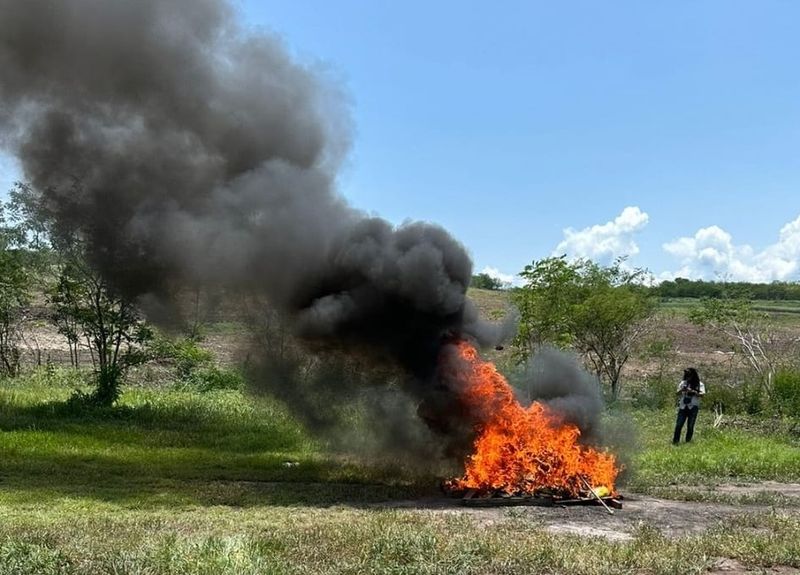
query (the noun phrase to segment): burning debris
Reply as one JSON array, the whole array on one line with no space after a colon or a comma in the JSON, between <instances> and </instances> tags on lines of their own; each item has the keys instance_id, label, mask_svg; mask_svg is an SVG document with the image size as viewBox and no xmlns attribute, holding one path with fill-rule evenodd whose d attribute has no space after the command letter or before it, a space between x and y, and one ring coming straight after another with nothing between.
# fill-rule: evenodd
<instances>
[{"instance_id":1,"label":"burning debris","mask_svg":"<svg viewBox=\"0 0 800 575\"><path fill-rule=\"evenodd\" d=\"M535 400L527 409L518 402L511 387L493 364L480 360L474 347L465 342L458 342L455 346L457 353L447 361L443 375L459 386L459 396L469 419L473 421L476 432L473 453L466 459L464 476L445 483L446 490L453 492L520 498L546 497L557 500L597 499L614 495L614 486L619 470L613 455L579 443L580 429L573 424L564 421L562 415Z\"/></svg>"},{"instance_id":2,"label":"burning debris","mask_svg":"<svg viewBox=\"0 0 800 575\"><path fill-rule=\"evenodd\" d=\"M595 505L604 507L609 514L614 515L614 509L622 509L622 496L613 497L600 495L597 490L588 488L575 498L564 497L545 491L541 491L531 495L520 495L514 496L503 493L480 493L474 490L469 490L465 492L453 491L449 492L450 496L461 497L462 505L470 507L532 506L545 507L552 507L557 506L562 507Z\"/></svg>"}]
</instances>

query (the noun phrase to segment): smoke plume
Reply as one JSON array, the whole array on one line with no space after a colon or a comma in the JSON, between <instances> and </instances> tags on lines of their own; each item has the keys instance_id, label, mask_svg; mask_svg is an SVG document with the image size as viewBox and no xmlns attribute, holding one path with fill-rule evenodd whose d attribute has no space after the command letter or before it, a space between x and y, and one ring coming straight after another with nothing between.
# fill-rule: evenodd
<instances>
[{"instance_id":1,"label":"smoke plume","mask_svg":"<svg viewBox=\"0 0 800 575\"><path fill-rule=\"evenodd\" d=\"M543 347L526 367L521 381L517 382L524 392L523 402L528 403L534 399L548 406L566 422L575 425L581 429L583 440L593 441L598 438L600 418L603 408L603 402L598 381L583 369L576 358L567 353L551 347Z\"/></svg>"},{"instance_id":2,"label":"smoke plume","mask_svg":"<svg viewBox=\"0 0 800 575\"><path fill-rule=\"evenodd\" d=\"M259 295L287 322L294 337L316 350L357 356L368 365L396 368L392 394L367 394L382 418L393 412L385 402L399 387L409 400L403 419L429 394L441 346L451 336L492 344L498 331L481 321L465 295L473 267L464 247L439 226L412 222L398 227L352 209L336 192L336 173L349 148L351 134L346 96L321 70L295 62L277 37L244 29L225 0L0 0L0 144L18 157L26 178L41 195L43 207L56 224L55 235L83 238L92 264L120 291L168 314L176 312L170 295L186 286L200 285ZM308 395L296 392L297 364L267 360L261 378L278 381L287 402L302 410ZM332 370L321 370L314 393L363 376L322 376ZM389 419L384 419L386 434L410 443ZM333 423L309 416L309 423L329 430ZM346 392L335 397L352 400Z\"/></svg>"}]
</instances>

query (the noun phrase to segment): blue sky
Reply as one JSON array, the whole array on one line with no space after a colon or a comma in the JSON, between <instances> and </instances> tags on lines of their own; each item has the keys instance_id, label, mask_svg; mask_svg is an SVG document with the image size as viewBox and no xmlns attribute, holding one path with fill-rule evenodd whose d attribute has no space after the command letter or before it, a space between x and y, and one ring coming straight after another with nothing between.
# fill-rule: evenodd
<instances>
[{"instance_id":1,"label":"blue sky","mask_svg":"<svg viewBox=\"0 0 800 575\"><path fill-rule=\"evenodd\" d=\"M349 98L355 135L352 152L340 175L340 191L355 206L399 224L408 218L438 222L463 242L474 258L476 272L489 268L510 276L534 259L562 252L607 263L616 256L629 255L630 264L648 268L658 277L730 278L753 281L800 280L800 39L800 3L790 1L604 2L434 2L237 0L241 18L248 26L276 32L301 62L322 68L342 85ZM0 160L0 185L17 178L12 162Z\"/></svg>"}]
</instances>

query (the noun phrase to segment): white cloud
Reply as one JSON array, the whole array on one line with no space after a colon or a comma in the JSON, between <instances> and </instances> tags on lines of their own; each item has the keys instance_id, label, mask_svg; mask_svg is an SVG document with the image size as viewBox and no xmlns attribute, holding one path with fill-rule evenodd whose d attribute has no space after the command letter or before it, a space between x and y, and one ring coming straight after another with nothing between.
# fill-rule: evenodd
<instances>
[{"instance_id":1,"label":"white cloud","mask_svg":"<svg viewBox=\"0 0 800 575\"><path fill-rule=\"evenodd\" d=\"M681 266L679 270L662 274L660 279L671 279L675 277L682 277L690 279L723 279L735 281L762 282L796 280L800 274L800 215L796 219L784 225L779 234L778 241L758 252L746 244L736 245L729 233L715 225L698 230L692 237L682 237L662 245L665 251L679 260Z\"/></svg>"},{"instance_id":2,"label":"white cloud","mask_svg":"<svg viewBox=\"0 0 800 575\"><path fill-rule=\"evenodd\" d=\"M573 258L587 258L604 265L610 264L615 258L623 256L633 256L639 252L638 246L634 240L634 235L642 230L647 224L649 220L649 215L635 206L625 208L613 221L577 230L568 227L564 231L564 240L560 242L554 251L554 255L566 254Z\"/></svg>"}]
</instances>

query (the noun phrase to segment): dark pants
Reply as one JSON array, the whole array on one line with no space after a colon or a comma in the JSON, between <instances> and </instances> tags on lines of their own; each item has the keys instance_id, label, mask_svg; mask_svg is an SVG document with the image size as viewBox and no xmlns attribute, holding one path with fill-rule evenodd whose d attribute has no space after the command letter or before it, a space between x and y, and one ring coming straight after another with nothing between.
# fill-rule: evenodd
<instances>
[{"instance_id":1,"label":"dark pants","mask_svg":"<svg viewBox=\"0 0 800 575\"><path fill-rule=\"evenodd\" d=\"M698 414L699 408L696 406L691 408L678 410L676 424L673 439L673 444L679 443L684 423L688 421L686 436L685 441L690 442L693 436L695 422Z\"/></svg>"}]
</instances>

